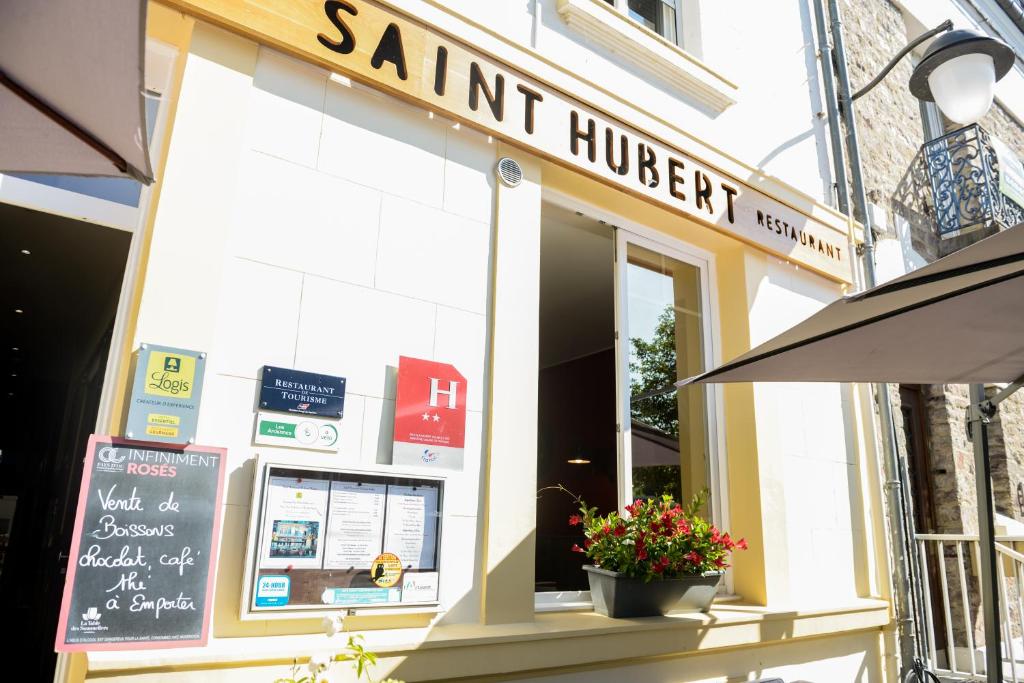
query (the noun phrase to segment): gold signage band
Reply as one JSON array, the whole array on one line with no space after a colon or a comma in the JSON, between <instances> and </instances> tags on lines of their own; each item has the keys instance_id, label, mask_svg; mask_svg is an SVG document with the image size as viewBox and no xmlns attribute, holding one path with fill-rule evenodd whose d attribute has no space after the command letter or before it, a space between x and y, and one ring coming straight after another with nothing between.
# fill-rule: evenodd
<instances>
[{"instance_id":1,"label":"gold signage band","mask_svg":"<svg viewBox=\"0 0 1024 683\"><path fill-rule=\"evenodd\" d=\"M181 9L434 110L571 169L659 205L839 281L852 279L847 235L703 163L677 149L437 31L369 0L164 0Z\"/></svg>"}]
</instances>

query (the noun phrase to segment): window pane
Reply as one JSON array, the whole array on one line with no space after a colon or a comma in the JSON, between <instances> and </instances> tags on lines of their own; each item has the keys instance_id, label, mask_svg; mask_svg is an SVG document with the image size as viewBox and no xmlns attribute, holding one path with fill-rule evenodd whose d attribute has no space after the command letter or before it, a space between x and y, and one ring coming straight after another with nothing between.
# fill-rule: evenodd
<instances>
[{"instance_id":1,"label":"window pane","mask_svg":"<svg viewBox=\"0 0 1024 683\"><path fill-rule=\"evenodd\" d=\"M676 0L628 0L628 13L631 18L674 43L677 43L676 20Z\"/></svg>"},{"instance_id":2,"label":"window pane","mask_svg":"<svg viewBox=\"0 0 1024 683\"><path fill-rule=\"evenodd\" d=\"M628 6L629 16L650 29L656 31L658 30L658 20L660 0L628 0Z\"/></svg>"},{"instance_id":3,"label":"window pane","mask_svg":"<svg viewBox=\"0 0 1024 683\"><path fill-rule=\"evenodd\" d=\"M676 381L703 371L703 331L699 269L695 267L630 243L627 253L627 292L632 472L632 497L650 497L668 493L677 501L685 504L696 494L709 486L704 393L701 387L687 387L677 392L673 386Z\"/></svg>"},{"instance_id":4,"label":"window pane","mask_svg":"<svg viewBox=\"0 0 1024 683\"><path fill-rule=\"evenodd\" d=\"M672 43L677 43L676 26L676 10L674 4L662 1L661 6L661 20L658 32Z\"/></svg>"},{"instance_id":5,"label":"window pane","mask_svg":"<svg viewBox=\"0 0 1024 683\"><path fill-rule=\"evenodd\" d=\"M537 477L539 489L562 485L605 514L618 508L618 434L616 430L616 384L613 228L561 208L545 204L542 210L540 278ZM588 590L587 576L581 569L585 557L571 551L573 543L584 544L581 528L568 526L568 517L578 510L571 498L560 491L548 490L538 495L535 578L538 592Z\"/></svg>"}]
</instances>

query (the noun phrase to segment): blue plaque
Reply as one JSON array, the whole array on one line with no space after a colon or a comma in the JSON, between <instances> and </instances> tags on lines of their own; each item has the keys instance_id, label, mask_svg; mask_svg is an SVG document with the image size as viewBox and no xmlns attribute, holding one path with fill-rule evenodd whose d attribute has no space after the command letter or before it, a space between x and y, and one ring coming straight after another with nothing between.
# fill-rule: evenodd
<instances>
[{"instance_id":1,"label":"blue plaque","mask_svg":"<svg viewBox=\"0 0 1024 683\"><path fill-rule=\"evenodd\" d=\"M270 366L264 366L262 374L260 397L260 408L266 410L313 415L336 418L343 417L346 378L306 372Z\"/></svg>"}]
</instances>

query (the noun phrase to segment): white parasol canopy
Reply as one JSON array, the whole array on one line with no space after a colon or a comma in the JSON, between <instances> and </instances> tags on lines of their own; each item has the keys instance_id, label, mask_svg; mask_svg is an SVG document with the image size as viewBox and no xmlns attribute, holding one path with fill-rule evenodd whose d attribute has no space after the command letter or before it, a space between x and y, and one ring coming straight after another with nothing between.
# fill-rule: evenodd
<instances>
[{"instance_id":1,"label":"white parasol canopy","mask_svg":"<svg viewBox=\"0 0 1024 683\"><path fill-rule=\"evenodd\" d=\"M925 384L1005 383L1024 375L1024 223L992 236L911 273L867 291L838 300L783 333L720 367L678 383L759 382L879 382Z\"/></svg>"},{"instance_id":2,"label":"white parasol canopy","mask_svg":"<svg viewBox=\"0 0 1024 683\"><path fill-rule=\"evenodd\" d=\"M148 184L152 181L144 108L144 55L146 0L3 0L0 4L0 172L11 172L130 177Z\"/></svg>"}]
</instances>

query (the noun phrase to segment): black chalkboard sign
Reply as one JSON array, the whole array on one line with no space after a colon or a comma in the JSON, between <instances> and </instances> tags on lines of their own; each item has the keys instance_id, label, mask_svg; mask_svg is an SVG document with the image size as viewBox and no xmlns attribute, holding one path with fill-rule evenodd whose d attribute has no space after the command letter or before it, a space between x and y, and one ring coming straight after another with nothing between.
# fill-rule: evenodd
<instances>
[{"instance_id":1,"label":"black chalkboard sign","mask_svg":"<svg viewBox=\"0 0 1024 683\"><path fill-rule=\"evenodd\" d=\"M88 445L56 642L57 651L137 649L202 645L207 641L226 453L225 449L194 446L182 449L93 435Z\"/></svg>"}]
</instances>

